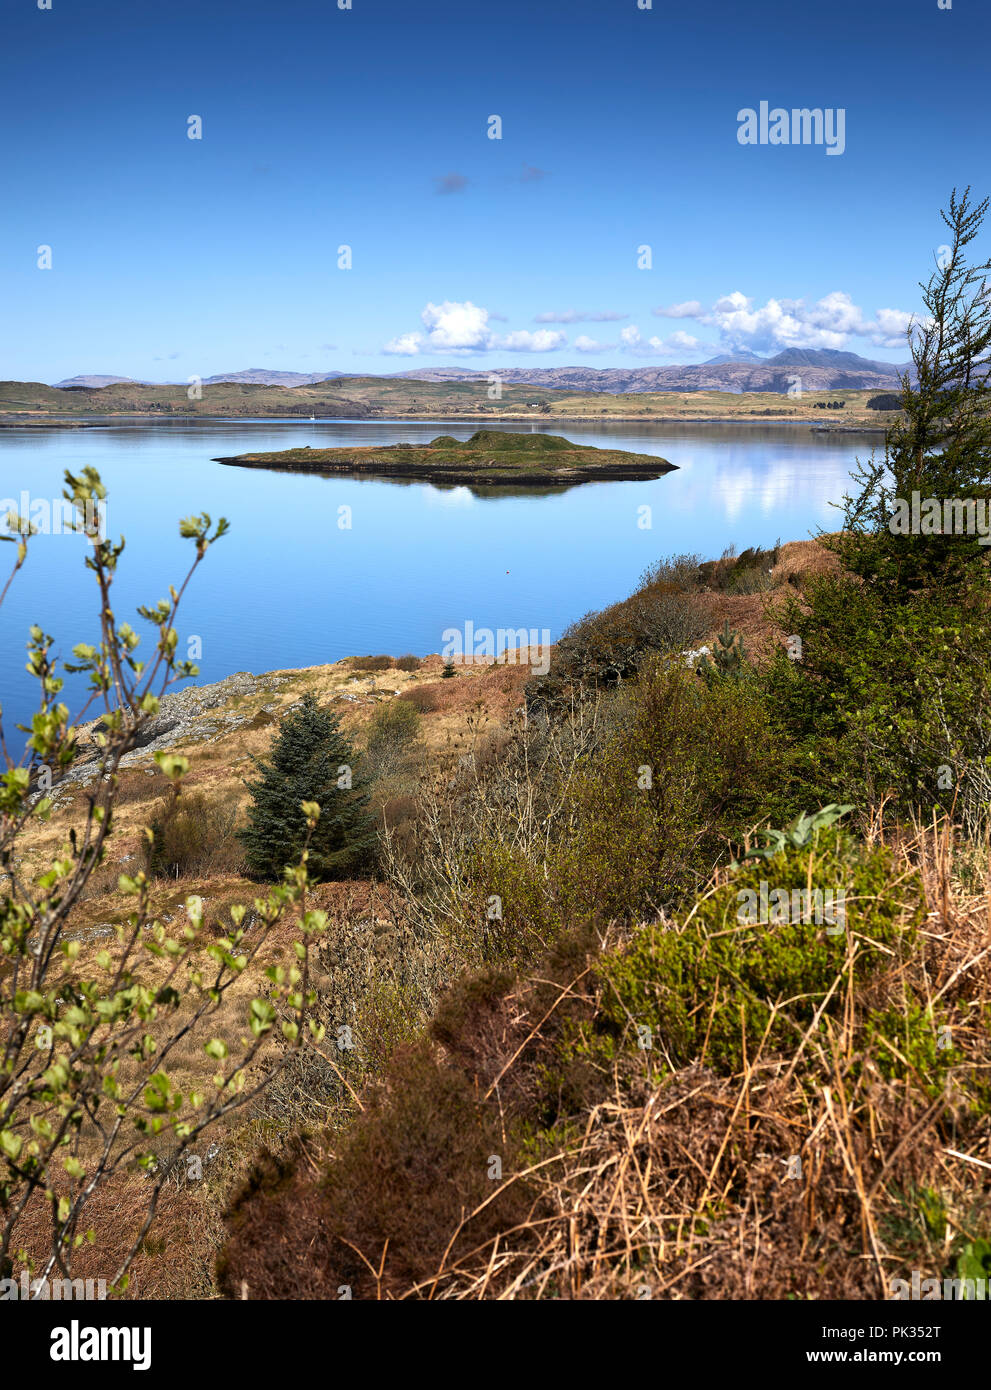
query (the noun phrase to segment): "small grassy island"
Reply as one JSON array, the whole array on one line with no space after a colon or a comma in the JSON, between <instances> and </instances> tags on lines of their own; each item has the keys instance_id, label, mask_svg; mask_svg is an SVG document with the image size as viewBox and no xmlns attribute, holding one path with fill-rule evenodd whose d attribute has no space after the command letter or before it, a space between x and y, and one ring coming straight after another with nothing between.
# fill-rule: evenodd
<instances>
[{"instance_id":1,"label":"small grassy island","mask_svg":"<svg viewBox=\"0 0 991 1390\"><path fill-rule=\"evenodd\" d=\"M444 434L421 446L403 443L389 446L315 449L308 446L279 452L245 454L213 460L232 465L354 476L398 477L438 483L500 485L566 485L595 480L625 481L655 479L677 467L656 456L578 445L560 436L481 429L464 442Z\"/></svg>"}]
</instances>

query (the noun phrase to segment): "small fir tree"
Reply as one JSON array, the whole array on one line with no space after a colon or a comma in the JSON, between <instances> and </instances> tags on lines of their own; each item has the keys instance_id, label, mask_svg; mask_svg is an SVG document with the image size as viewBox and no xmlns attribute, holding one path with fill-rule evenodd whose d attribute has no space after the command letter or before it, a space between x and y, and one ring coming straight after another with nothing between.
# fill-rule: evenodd
<instances>
[{"instance_id":1,"label":"small fir tree","mask_svg":"<svg viewBox=\"0 0 991 1390\"><path fill-rule=\"evenodd\" d=\"M697 666L697 670L709 684L720 678L738 679L746 673L744 642L743 637L731 629L727 618L722 632L717 635L716 643L710 656L703 655Z\"/></svg>"},{"instance_id":2,"label":"small fir tree","mask_svg":"<svg viewBox=\"0 0 991 1390\"><path fill-rule=\"evenodd\" d=\"M959 590L986 573L987 550L974 526L964 523L968 503L981 511L991 491L991 261L970 264L965 250L977 237L988 208L987 198L974 207L968 188L959 198L954 190L944 217L950 241L939 249L936 269L921 290L926 315L912 323L908 336L915 381L908 372L902 379L903 420L887 432L884 459L858 465L852 476L858 492L845 498L844 534L823 540L868 586L898 603L923 588ZM918 525L912 515L912 493L919 494ZM926 517L921 514L926 499L932 499Z\"/></svg>"},{"instance_id":3,"label":"small fir tree","mask_svg":"<svg viewBox=\"0 0 991 1390\"><path fill-rule=\"evenodd\" d=\"M306 694L300 707L286 716L272 746L269 762L253 759L260 776L247 784L252 796L248 826L239 833L250 869L261 878L281 878L284 868L298 859L307 837L307 818L301 802L317 802L322 812L309 841L308 867L312 878L335 878L355 869L370 857L375 841L374 819L366 810L369 801L365 781L355 772L356 757L334 714L320 708L312 694Z\"/></svg>"}]
</instances>

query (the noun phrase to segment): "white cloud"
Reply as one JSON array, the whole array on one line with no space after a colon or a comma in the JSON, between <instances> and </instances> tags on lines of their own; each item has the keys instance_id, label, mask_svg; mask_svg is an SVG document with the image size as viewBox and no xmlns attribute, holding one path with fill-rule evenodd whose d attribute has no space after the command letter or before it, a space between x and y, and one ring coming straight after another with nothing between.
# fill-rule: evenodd
<instances>
[{"instance_id":1,"label":"white cloud","mask_svg":"<svg viewBox=\"0 0 991 1390\"><path fill-rule=\"evenodd\" d=\"M738 290L716 301L709 313L701 317L701 321L716 327L724 344L728 347L744 346L755 351L771 351L783 348L842 348L851 329L849 325L841 329L829 326L844 317L838 306L820 301L820 313L804 311L801 302L772 299L759 308L753 308L753 301Z\"/></svg>"},{"instance_id":2,"label":"white cloud","mask_svg":"<svg viewBox=\"0 0 991 1390\"><path fill-rule=\"evenodd\" d=\"M717 330L723 350L746 348L752 351L772 353L786 348L841 349L847 347L850 338L866 338L875 346L894 347L904 344L905 331L913 316L902 310L879 309L872 320L844 291L832 291L809 306L802 299L770 298L762 306L740 291L736 290L717 299L707 311L696 300L654 310L655 315L670 317L690 317Z\"/></svg>"},{"instance_id":3,"label":"white cloud","mask_svg":"<svg viewBox=\"0 0 991 1390\"><path fill-rule=\"evenodd\" d=\"M871 335L871 340L876 346L893 347L907 347L906 334L914 319L913 315L905 311L885 308L877 310L875 317L876 328Z\"/></svg>"},{"instance_id":4,"label":"white cloud","mask_svg":"<svg viewBox=\"0 0 991 1390\"><path fill-rule=\"evenodd\" d=\"M652 310L655 316L677 319L691 318L717 331L719 351L744 349L770 354L787 348L844 349L852 338L861 338L880 348L905 347L905 333L914 316L900 309L882 308L869 318L845 291L832 291L810 305L801 299L771 298L761 305L738 289L717 299L708 310L695 299ZM503 317L471 302L447 301L427 304L421 314L423 330L404 332L391 339L382 350L389 355L412 356L423 354L456 355L494 351L541 353L557 351L569 344L565 333L548 329L515 330L499 335L493 328ZM573 341L575 350L585 354L619 349L636 356L676 356L714 347L679 329L666 337L644 336L634 324L620 329L620 343L601 342L582 333ZM568 310L538 313L533 320L538 324L561 324L621 321L629 316L612 311Z\"/></svg>"},{"instance_id":5,"label":"white cloud","mask_svg":"<svg viewBox=\"0 0 991 1390\"><path fill-rule=\"evenodd\" d=\"M488 326L488 311L470 301L459 302L445 301L439 305L429 302L422 312L421 318L428 331L428 346L436 351L455 350L479 350L490 346L492 336Z\"/></svg>"},{"instance_id":6,"label":"white cloud","mask_svg":"<svg viewBox=\"0 0 991 1390\"><path fill-rule=\"evenodd\" d=\"M694 299L666 307L655 308L652 312L656 316L672 318L695 318L699 316L702 310L702 304Z\"/></svg>"},{"instance_id":7,"label":"white cloud","mask_svg":"<svg viewBox=\"0 0 991 1390\"><path fill-rule=\"evenodd\" d=\"M663 339L655 335L644 339L638 327L631 325L621 331L620 335L624 350L638 356L669 356L679 352L694 351L700 346L700 341L695 337L680 330Z\"/></svg>"},{"instance_id":8,"label":"white cloud","mask_svg":"<svg viewBox=\"0 0 991 1390\"><path fill-rule=\"evenodd\" d=\"M611 311L593 312L569 309L561 312L546 312L535 315L534 322L540 323L556 323L569 324L581 322L609 322L625 320L629 315Z\"/></svg>"},{"instance_id":9,"label":"white cloud","mask_svg":"<svg viewBox=\"0 0 991 1390\"><path fill-rule=\"evenodd\" d=\"M807 314L808 322L825 330L846 334L856 334L862 331L863 323L863 315L861 309L854 305L849 295L844 292L834 291L819 300ZM802 304L799 300L794 307L801 314Z\"/></svg>"},{"instance_id":10,"label":"white cloud","mask_svg":"<svg viewBox=\"0 0 991 1390\"><path fill-rule=\"evenodd\" d=\"M524 330L513 331L495 340L493 345L503 350L525 352L540 352L553 351L566 345L568 340L564 332L542 329L535 332Z\"/></svg>"},{"instance_id":11,"label":"white cloud","mask_svg":"<svg viewBox=\"0 0 991 1390\"><path fill-rule=\"evenodd\" d=\"M598 353L611 350L617 347L615 343L600 342L583 334L574 339L573 346L577 351L585 354Z\"/></svg>"},{"instance_id":12,"label":"white cloud","mask_svg":"<svg viewBox=\"0 0 991 1390\"><path fill-rule=\"evenodd\" d=\"M423 353L446 354L460 354L493 350L542 353L557 350L567 345L567 336L563 332L549 329L517 330L501 335L492 332L489 320L503 318L471 302L444 301L438 304L429 302L420 315L426 332L415 331L403 333L390 340L383 349L386 354L412 356Z\"/></svg>"},{"instance_id":13,"label":"white cloud","mask_svg":"<svg viewBox=\"0 0 991 1390\"><path fill-rule=\"evenodd\" d=\"M402 355L413 356L419 353L422 342L422 334L412 332L395 337L384 345L383 352L390 355Z\"/></svg>"}]
</instances>

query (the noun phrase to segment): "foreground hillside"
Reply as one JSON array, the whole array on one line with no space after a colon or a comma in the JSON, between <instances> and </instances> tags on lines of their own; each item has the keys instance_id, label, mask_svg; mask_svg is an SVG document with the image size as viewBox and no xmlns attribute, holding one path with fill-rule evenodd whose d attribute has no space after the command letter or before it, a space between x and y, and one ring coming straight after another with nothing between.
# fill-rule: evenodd
<instances>
[{"instance_id":1,"label":"foreground hillside","mask_svg":"<svg viewBox=\"0 0 991 1390\"><path fill-rule=\"evenodd\" d=\"M811 541L705 563L689 556L658 564L629 599L572 627L544 676L517 662L443 669L440 658L360 657L309 670L238 676L170 696L122 767L113 848L68 923L78 971L114 945L115 928L128 920L118 875L148 874L151 913L170 930L197 901L214 942L230 934L233 908L264 892L235 834L250 804L251 767L310 696L334 714L368 772L380 846L376 868L313 886L306 909L328 914L310 976L327 1043L296 1053L250 1106L224 1120L175 1167L167 1131L156 1144L165 1181L154 1228L134 1260L129 1296L289 1298L386 1297L884 1297L914 1269L955 1277L983 1260L991 1214L978 1157L988 1154L991 980L986 963L987 865L948 824L927 832L877 814L859 768L857 723L810 765L789 693L796 635L811 669L820 659L815 631L837 596L848 613L853 592L830 551ZM87 1213L96 1241L76 1254L74 1272L98 1276L118 1255L141 1218L150 1176L124 1169L98 1191ZM92 728L70 773L55 789L53 818L24 837L16 872L29 879L80 821L92 786ZM291 960L299 924L291 917L271 932L204 1035L235 1047L246 1001ZM844 893L847 915L740 917L741 893L766 902L768 886ZM829 800L828 779L861 808L799 823L778 846L759 834ZM194 1089L210 1069L195 1028L172 1060L176 1082ZM47 1215L38 1203L17 1224L22 1250L44 1254ZM189 759L178 801L154 756L165 750ZM286 1045L273 1038L251 1068L258 1080ZM737 864L743 850L763 845L763 857Z\"/></svg>"}]
</instances>

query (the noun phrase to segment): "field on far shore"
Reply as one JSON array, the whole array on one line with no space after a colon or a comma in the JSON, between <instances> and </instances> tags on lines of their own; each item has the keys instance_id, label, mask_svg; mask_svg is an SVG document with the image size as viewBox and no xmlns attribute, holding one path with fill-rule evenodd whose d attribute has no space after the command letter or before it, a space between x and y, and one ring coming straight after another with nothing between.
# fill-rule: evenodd
<instances>
[{"instance_id":1,"label":"field on far shore","mask_svg":"<svg viewBox=\"0 0 991 1390\"><path fill-rule=\"evenodd\" d=\"M233 383L202 386L200 399L191 399L183 385L113 385L101 388L57 389L41 383L0 382L0 426L90 417L135 416L152 419L194 417L263 417L290 418L523 420L584 421L770 421L800 422L830 427L883 429L894 415L868 408L867 401L881 393L877 389L806 392L800 398L772 392L733 393L725 391L614 393L553 390L518 384L504 384L500 401L489 400L487 382L427 382L355 376L296 388ZM843 403L842 408L825 408L830 401Z\"/></svg>"}]
</instances>

